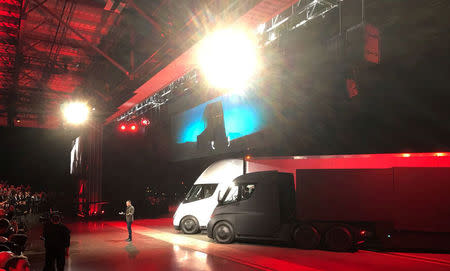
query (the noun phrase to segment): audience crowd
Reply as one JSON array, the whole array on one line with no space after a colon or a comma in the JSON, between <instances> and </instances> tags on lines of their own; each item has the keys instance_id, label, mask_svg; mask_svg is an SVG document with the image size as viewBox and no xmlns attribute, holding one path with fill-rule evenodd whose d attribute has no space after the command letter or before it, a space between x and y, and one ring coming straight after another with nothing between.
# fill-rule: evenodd
<instances>
[{"instance_id":1,"label":"audience crowd","mask_svg":"<svg viewBox=\"0 0 450 271\"><path fill-rule=\"evenodd\" d=\"M25 271L30 270L30 265L27 258L23 254L27 239L28 223L33 215L37 215L45 210L47 202L47 197L44 192L38 193L32 191L30 186L19 185L21 186L8 185L6 182L0 182L0 270L21 270Z\"/></svg>"},{"instance_id":2,"label":"audience crowd","mask_svg":"<svg viewBox=\"0 0 450 271\"><path fill-rule=\"evenodd\" d=\"M26 186L23 185L19 186L9 185L1 181L0 186L0 217L5 217L9 219L15 216L19 216L28 214L33 213L38 213L42 211L46 204L47 200L46 194L43 192L38 193L36 192L32 193L30 185Z\"/></svg>"}]
</instances>

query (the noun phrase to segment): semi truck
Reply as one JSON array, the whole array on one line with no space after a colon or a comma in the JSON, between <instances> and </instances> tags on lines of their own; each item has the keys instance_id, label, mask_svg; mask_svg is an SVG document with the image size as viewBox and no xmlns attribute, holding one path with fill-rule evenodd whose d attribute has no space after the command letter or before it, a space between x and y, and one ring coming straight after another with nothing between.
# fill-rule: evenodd
<instances>
[{"instance_id":1,"label":"semi truck","mask_svg":"<svg viewBox=\"0 0 450 271\"><path fill-rule=\"evenodd\" d=\"M205 229L212 213L217 204L217 196L220 191L224 192L229 186L235 178L243 174L244 163L244 159L226 159L224 160L218 161L209 166L197 179L183 200L179 205L173 217L173 225L176 230L180 230L186 234L194 234L199 232L203 229Z\"/></svg>"},{"instance_id":2,"label":"semi truck","mask_svg":"<svg viewBox=\"0 0 450 271\"><path fill-rule=\"evenodd\" d=\"M230 243L236 240L258 240L281 241L306 249L322 248L335 251L351 251L368 242L386 248L416 248L442 250L450 250L450 153L409 153L407 154L387 154L334 156L262 158L247 158L245 163L247 174L237 177L226 190L217 194L217 205L207 226L208 236L219 243Z\"/></svg>"}]
</instances>

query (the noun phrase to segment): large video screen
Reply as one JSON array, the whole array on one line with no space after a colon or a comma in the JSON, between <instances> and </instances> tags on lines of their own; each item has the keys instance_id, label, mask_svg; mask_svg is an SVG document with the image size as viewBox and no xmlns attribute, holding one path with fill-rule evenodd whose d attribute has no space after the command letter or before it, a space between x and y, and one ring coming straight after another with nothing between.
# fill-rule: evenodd
<instances>
[{"instance_id":1,"label":"large video screen","mask_svg":"<svg viewBox=\"0 0 450 271\"><path fill-rule=\"evenodd\" d=\"M262 100L249 92L244 95L233 94L221 96L182 112L174 115L171 120L172 141L174 142L173 156L175 160L180 160L230 152L235 152L242 151L244 148L251 147L258 142L257 137L268 125L270 116L268 107Z\"/></svg>"},{"instance_id":2,"label":"large video screen","mask_svg":"<svg viewBox=\"0 0 450 271\"><path fill-rule=\"evenodd\" d=\"M71 158L70 163L70 174L75 175L79 175L81 172L81 156L80 141L80 137L78 137L72 141L72 147L70 157Z\"/></svg>"}]
</instances>

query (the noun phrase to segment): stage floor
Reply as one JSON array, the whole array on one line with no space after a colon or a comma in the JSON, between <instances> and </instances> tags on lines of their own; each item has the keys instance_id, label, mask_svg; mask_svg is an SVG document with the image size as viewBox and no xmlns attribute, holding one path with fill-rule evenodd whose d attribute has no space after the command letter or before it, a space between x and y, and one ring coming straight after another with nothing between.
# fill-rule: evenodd
<instances>
[{"instance_id":1,"label":"stage floor","mask_svg":"<svg viewBox=\"0 0 450 271\"><path fill-rule=\"evenodd\" d=\"M367 270L378 271L395 270L399 271L432 270L450 270L450 254L408 253L381 253L366 251L359 251L355 253L339 253L315 250L310 251L290 248L263 245L234 243L229 245L222 245L212 242L205 234L189 235L184 235L174 230L171 224L171 219L151 219L147 220L138 220L133 224L134 240L129 243L125 241L127 237L125 222L76 222L68 225L72 232L70 256L67 260L66 270L79 271L102 270L225 270L302 270L306 271L323 270ZM34 229L30 237L30 245L25 254L29 257L33 270L42 270L44 261L43 242L39 240L39 229Z\"/></svg>"}]
</instances>

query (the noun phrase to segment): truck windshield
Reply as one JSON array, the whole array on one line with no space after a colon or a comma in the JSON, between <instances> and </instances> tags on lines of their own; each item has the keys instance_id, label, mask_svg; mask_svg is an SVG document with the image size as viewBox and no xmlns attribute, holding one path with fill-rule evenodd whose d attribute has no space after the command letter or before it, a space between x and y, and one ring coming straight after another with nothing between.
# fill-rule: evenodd
<instances>
[{"instance_id":1,"label":"truck windshield","mask_svg":"<svg viewBox=\"0 0 450 271\"><path fill-rule=\"evenodd\" d=\"M190 190L186 196L184 202L190 202L208 198L212 196L216 190L217 184L197 184L199 185L194 185Z\"/></svg>"},{"instance_id":2,"label":"truck windshield","mask_svg":"<svg viewBox=\"0 0 450 271\"><path fill-rule=\"evenodd\" d=\"M235 185L233 185L229 187L229 190L224 199L222 203L224 204L228 204L234 202L236 202L238 199L239 186Z\"/></svg>"},{"instance_id":3,"label":"truck windshield","mask_svg":"<svg viewBox=\"0 0 450 271\"><path fill-rule=\"evenodd\" d=\"M222 204L227 204L243 200L246 200L250 198L255 190L256 186L255 184L243 184L239 185L233 185L229 187L225 196L225 197L221 203Z\"/></svg>"}]
</instances>

